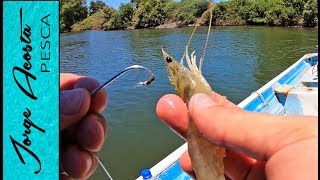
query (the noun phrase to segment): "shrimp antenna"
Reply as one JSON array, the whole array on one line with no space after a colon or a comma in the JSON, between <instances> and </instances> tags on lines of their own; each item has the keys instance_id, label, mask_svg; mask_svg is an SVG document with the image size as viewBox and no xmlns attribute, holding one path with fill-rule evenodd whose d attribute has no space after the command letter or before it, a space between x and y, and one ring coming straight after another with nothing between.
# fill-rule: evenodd
<instances>
[{"instance_id":1,"label":"shrimp antenna","mask_svg":"<svg viewBox=\"0 0 320 180\"><path fill-rule=\"evenodd\" d=\"M153 80L154 82L155 77L153 73L148 69L142 66L138 65L134 65L130 66L126 68L122 71L103 84L102 85L98 87L89 94L92 95L99 91L100 90L104 88L112 82L124 74L129 71L134 70L140 69L146 71L150 76L150 78L146 81L137 83L139 84L137 85L149 85Z\"/></svg>"},{"instance_id":2,"label":"shrimp antenna","mask_svg":"<svg viewBox=\"0 0 320 180\"><path fill-rule=\"evenodd\" d=\"M210 2L210 6L212 7L209 8L210 14L209 26L206 40L205 45L202 56L200 59L199 65L199 69L200 73L202 69L202 66L205 54L206 51L209 38L210 30L211 30L212 16L213 16L212 13L213 10L215 5L214 2Z\"/></svg>"},{"instance_id":3,"label":"shrimp antenna","mask_svg":"<svg viewBox=\"0 0 320 180\"><path fill-rule=\"evenodd\" d=\"M191 42L193 36L197 28L196 24L195 27L196 28L194 28L192 33L186 46L186 48L188 48ZM184 57L185 59L186 53L188 51L185 51L182 58L181 57L180 64L184 63L183 62Z\"/></svg>"}]
</instances>

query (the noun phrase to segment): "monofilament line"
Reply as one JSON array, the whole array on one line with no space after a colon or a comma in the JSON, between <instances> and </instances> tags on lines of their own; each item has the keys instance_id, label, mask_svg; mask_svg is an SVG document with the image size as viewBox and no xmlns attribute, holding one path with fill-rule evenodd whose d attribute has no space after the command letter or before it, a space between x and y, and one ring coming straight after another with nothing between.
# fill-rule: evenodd
<instances>
[{"instance_id":1,"label":"monofilament line","mask_svg":"<svg viewBox=\"0 0 320 180\"><path fill-rule=\"evenodd\" d=\"M95 154L93 154L94 156L97 160L100 166L103 170L110 180L114 180L113 179L110 174L107 170L103 164Z\"/></svg>"}]
</instances>

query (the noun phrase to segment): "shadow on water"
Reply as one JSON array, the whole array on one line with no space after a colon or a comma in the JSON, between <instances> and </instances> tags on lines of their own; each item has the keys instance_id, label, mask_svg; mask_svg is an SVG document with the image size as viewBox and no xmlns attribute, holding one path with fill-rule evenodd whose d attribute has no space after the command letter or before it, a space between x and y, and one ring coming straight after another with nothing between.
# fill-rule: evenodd
<instances>
[{"instance_id":1,"label":"shadow on water","mask_svg":"<svg viewBox=\"0 0 320 180\"><path fill-rule=\"evenodd\" d=\"M149 76L140 71L128 73L107 87L108 97L108 106L102 113L107 120L109 126L107 139L99 155L100 159L106 166L114 179L131 179L137 177L141 169L145 167L151 167L183 143L182 140L157 119L155 109L159 97L169 93L175 93L169 82L161 51L161 47L178 60L182 57L187 42L193 29L193 27L176 29L147 29L128 31L89 31L77 33L61 34L61 72L69 72L94 78L103 83L124 68L134 64L142 65L150 69L154 72L156 79L150 86L135 88L137 81L146 80ZM234 103L238 103L292 64L306 53L313 52L318 41L318 29L287 28L249 27L213 27L211 33L203 68L203 75L215 91L226 96ZM193 38L189 52L196 51L197 59L201 57L204 46L207 31L207 27L199 27ZM104 175L100 169L90 179L104 179Z\"/></svg>"}]
</instances>

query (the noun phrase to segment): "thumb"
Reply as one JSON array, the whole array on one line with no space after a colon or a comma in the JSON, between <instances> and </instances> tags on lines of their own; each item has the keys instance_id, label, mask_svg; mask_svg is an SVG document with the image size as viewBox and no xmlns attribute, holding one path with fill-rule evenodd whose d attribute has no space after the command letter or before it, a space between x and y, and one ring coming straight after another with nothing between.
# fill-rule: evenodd
<instances>
[{"instance_id":1,"label":"thumb","mask_svg":"<svg viewBox=\"0 0 320 180\"><path fill-rule=\"evenodd\" d=\"M75 124L81 120L87 113L89 109L90 105L90 95L88 91L82 88L76 88L78 89L69 90L65 90L60 92L60 130L62 130Z\"/></svg>"},{"instance_id":2,"label":"thumb","mask_svg":"<svg viewBox=\"0 0 320 180\"><path fill-rule=\"evenodd\" d=\"M213 101L211 98L204 94L195 94L190 100L189 107L191 118L201 134L209 140L219 145L224 146L259 160L267 160L276 152L288 145L308 138L317 136L317 119L314 117L300 117L296 116L291 117L285 116L280 116L262 113L255 113L239 109L240 108L228 108L219 106L218 102Z\"/></svg>"}]
</instances>

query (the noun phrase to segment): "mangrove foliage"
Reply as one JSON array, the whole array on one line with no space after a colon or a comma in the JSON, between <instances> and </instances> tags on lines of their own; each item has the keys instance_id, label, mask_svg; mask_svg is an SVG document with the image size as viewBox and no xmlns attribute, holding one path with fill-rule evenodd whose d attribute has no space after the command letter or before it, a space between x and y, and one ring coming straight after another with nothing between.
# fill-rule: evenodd
<instances>
[{"instance_id":1,"label":"mangrove foliage","mask_svg":"<svg viewBox=\"0 0 320 180\"><path fill-rule=\"evenodd\" d=\"M69 31L92 30L106 30L125 29L148 28L158 28L162 25L171 24L170 28L197 24L206 25L209 23L209 0L182 0L178 1L170 0L132 0L128 3L122 3L118 9L112 8L100 0L92 1L87 5L85 0L60 0L60 30L63 32ZM212 25L221 26L248 25L290 26L318 27L318 5L316 0L228 0L222 2L216 3L213 12L213 18Z\"/></svg>"}]
</instances>

